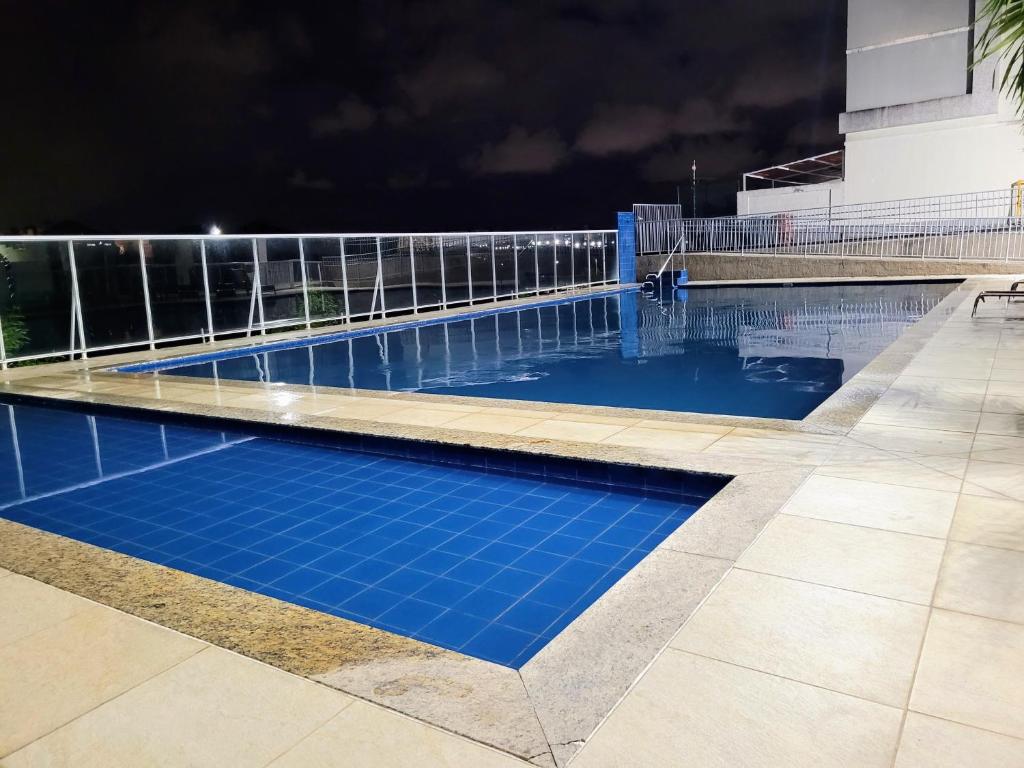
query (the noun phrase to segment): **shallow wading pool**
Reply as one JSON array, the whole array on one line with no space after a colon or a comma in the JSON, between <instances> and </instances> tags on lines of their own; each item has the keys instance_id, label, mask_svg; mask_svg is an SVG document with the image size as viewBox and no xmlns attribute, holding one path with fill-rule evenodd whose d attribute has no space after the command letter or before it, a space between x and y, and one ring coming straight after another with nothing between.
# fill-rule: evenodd
<instances>
[{"instance_id":1,"label":"shallow wading pool","mask_svg":"<svg viewBox=\"0 0 1024 768\"><path fill-rule=\"evenodd\" d=\"M309 435L296 430L223 431L222 427L4 403L0 431L0 517L511 667L523 665L725 485L726 478L369 437Z\"/></svg>"}]
</instances>

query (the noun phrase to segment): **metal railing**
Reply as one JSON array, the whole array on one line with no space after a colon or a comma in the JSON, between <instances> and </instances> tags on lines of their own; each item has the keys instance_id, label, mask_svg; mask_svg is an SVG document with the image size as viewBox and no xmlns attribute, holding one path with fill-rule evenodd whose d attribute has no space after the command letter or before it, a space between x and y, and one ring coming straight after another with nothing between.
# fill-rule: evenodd
<instances>
[{"instance_id":1,"label":"metal railing","mask_svg":"<svg viewBox=\"0 0 1024 768\"><path fill-rule=\"evenodd\" d=\"M680 230L677 223L684 219L681 204L634 204L633 209L636 232L636 248L638 254L665 253L679 241Z\"/></svg>"},{"instance_id":2,"label":"metal railing","mask_svg":"<svg viewBox=\"0 0 1024 768\"><path fill-rule=\"evenodd\" d=\"M0 237L0 367L22 361L75 356L124 349L257 333L288 327L311 328L314 323L350 322L609 284L618 281L617 233L612 229L551 232L379 233L342 234L177 236L157 235Z\"/></svg>"},{"instance_id":3,"label":"metal railing","mask_svg":"<svg viewBox=\"0 0 1024 768\"><path fill-rule=\"evenodd\" d=\"M1024 260L1024 219L1014 216L983 218L929 218L828 220L774 215L710 219L688 219L680 222L682 244L687 252L731 252L754 255L810 256L876 258L922 258L979 261L1009 261Z\"/></svg>"},{"instance_id":4,"label":"metal railing","mask_svg":"<svg viewBox=\"0 0 1024 768\"><path fill-rule=\"evenodd\" d=\"M846 204L777 212L769 215L784 216L805 219L812 218L833 220L871 220L945 218L996 218L1022 215L1022 199L1020 186L1015 185L1003 189L852 204ZM770 214L741 214L739 218L760 217Z\"/></svg>"},{"instance_id":5,"label":"metal railing","mask_svg":"<svg viewBox=\"0 0 1024 768\"><path fill-rule=\"evenodd\" d=\"M637 254L668 254L685 237L686 250L736 250L753 253L795 252L810 255L834 255L835 246L843 252L845 243L861 250L854 255L881 256L912 256L987 260L1016 258L1020 245L1008 242L1003 249L989 248L981 255L967 255L963 249L970 244L965 238L982 233L1000 232L1018 234L1024 209L1024 183L1019 182L1006 189L804 209L780 212L700 219L686 219L679 214L674 218L669 215L673 206L636 206L652 211L645 219L637 218ZM958 242L911 243L906 241L922 237L944 237Z\"/></svg>"}]
</instances>

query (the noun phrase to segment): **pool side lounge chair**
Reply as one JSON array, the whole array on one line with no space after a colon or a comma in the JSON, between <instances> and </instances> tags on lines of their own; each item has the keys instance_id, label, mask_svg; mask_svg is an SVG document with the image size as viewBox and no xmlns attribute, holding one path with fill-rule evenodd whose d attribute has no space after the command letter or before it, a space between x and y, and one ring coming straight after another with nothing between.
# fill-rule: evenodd
<instances>
[{"instance_id":1,"label":"pool side lounge chair","mask_svg":"<svg viewBox=\"0 0 1024 768\"><path fill-rule=\"evenodd\" d=\"M971 317L975 316L979 303L983 303L987 298L1006 298L1008 301L1013 298L1024 297L1024 291L1017 290L1023 281L1016 281L1010 285L1009 291L997 291L993 290L980 292L976 297L972 308Z\"/></svg>"}]
</instances>

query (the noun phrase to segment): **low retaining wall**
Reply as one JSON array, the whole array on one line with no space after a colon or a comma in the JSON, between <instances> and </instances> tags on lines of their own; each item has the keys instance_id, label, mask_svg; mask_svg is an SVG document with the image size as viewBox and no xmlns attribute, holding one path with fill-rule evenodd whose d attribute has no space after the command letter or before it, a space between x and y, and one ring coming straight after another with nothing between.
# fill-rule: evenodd
<instances>
[{"instance_id":1,"label":"low retaining wall","mask_svg":"<svg viewBox=\"0 0 1024 768\"><path fill-rule=\"evenodd\" d=\"M1018 274L1024 272L1024 261L1004 262L984 262L931 259L805 257L801 256L755 256L730 253L689 253L685 258L690 280L734 280L788 278L872 277L932 275ZM637 258L637 280L642 281L647 274L659 270L667 255L644 255ZM682 269L683 259L677 256L675 260L675 269Z\"/></svg>"}]
</instances>

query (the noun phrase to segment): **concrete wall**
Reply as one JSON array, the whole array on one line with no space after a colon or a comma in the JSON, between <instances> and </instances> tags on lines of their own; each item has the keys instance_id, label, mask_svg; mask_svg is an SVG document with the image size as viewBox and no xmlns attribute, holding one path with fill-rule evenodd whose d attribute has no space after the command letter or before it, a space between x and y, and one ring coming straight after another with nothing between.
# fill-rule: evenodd
<instances>
[{"instance_id":1,"label":"concrete wall","mask_svg":"<svg viewBox=\"0 0 1024 768\"><path fill-rule=\"evenodd\" d=\"M850 0L848 9L847 70L847 112L925 101L937 98L966 95L969 91L969 26L971 19L971 0Z\"/></svg>"},{"instance_id":2,"label":"concrete wall","mask_svg":"<svg viewBox=\"0 0 1024 768\"><path fill-rule=\"evenodd\" d=\"M841 205L845 202L844 195L844 185L842 180L809 185L781 187L737 192L737 211L739 215L752 214L763 214L826 207L833 205Z\"/></svg>"},{"instance_id":3,"label":"concrete wall","mask_svg":"<svg viewBox=\"0 0 1024 768\"><path fill-rule=\"evenodd\" d=\"M1024 134L1019 120L1010 115L998 114L955 120L939 120L923 124L850 133L846 138L846 157L845 202L856 203L1009 188L1015 180L1024 178Z\"/></svg>"},{"instance_id":4,"label":"concrete wall","mask_svg":"<svg viewBox=\"0 0 1024 768\"><path fill-rule=\"evenodd\" d=\"M686 262L690 280L739 280L797 278L876 277L925 275L1024 274L1024 263L972 262L926 259L865 259L822 257L752 256L722 253L696 253L687 255ZM638 283L648 273L658 270L664 257L644 256L638 258Z\"/></svg>"}]
</instances>

